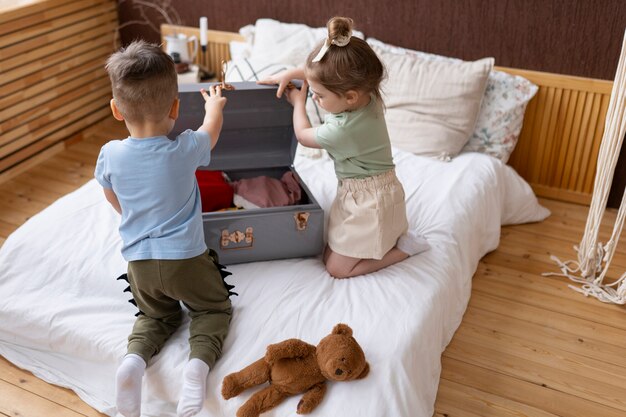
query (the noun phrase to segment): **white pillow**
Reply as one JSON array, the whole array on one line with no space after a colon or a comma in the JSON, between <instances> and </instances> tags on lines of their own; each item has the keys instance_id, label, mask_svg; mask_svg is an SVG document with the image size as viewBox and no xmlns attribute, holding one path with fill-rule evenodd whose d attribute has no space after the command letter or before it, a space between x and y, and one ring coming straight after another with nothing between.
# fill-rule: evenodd
<instances>
[{"instance_id":1,"label":"white pillow","mask_svg":"<svg viewBox=\"0 0 626 417\"><path fill-rule=\"evenodd\" d=\"M415 154L446 159L457 155L468 141L476 123L488 76L494 62L494 58L486 58L472 62L459 61L455 62L428 60L416 55L394 53L372 45L387 69L388 76L381 86L386 107L386 120L392 145Z\"/></svg>"},{"instance_id":2,"label":"white pillow","mask_svg":"<svg viewBox=\"0 0 626 417\"><path fill-rule=\"evenodd\" d=\"M255 82L294 67L286 64L258 62L257 60L250 58L240 58L238 59L234 59L228 62L225 78L225 82L241 82L246 81Z\"/></svg>"},{"instance_id":3,"label":"white pillow","mask_svg":"<svg viewBox=\"0 0 626 417\"><path fill-rule=\"evenodd\" d=\"M524 114L528 103L536 93L539 88L523 77L511 75L502 71L492 70L489 75L485 92L475 127L468 142L463 148L461 152L479 152L488 154L497 158L506 163L514 149L522 127ZM373 38L368 38L367 42L372 46L388 52L400 55L415 55L427 60L450 62L462 62L461 60L403 48L384 43Z\"/></svg>"},{"instance_id":4,"label":"white pillow","mask_svg":"<svg viewBox=\"0 0 626 417\"><path fill-rule=\"evenodd\" d=\"M229 42L229 47L231 60L237 60L245 58L250 58L254 41L255 27L254 25L247 25L239 29L239 34L243 36L246 39L243 41L233 41Z\"/></svg>"},{"instance_id":5,"label":"white pillow","mask_svg":"<svg viewBox=\"0 0 626 417\"><path fill-rule=\"evenodd\" d=\"M254 32L254 39L250 58L258 62L290 64L290 65L299 66L304 64L307 57L316 45L326 38L328 33L326 27L313 28L303 24L284 23L271 19L260 19L256 21ZM364 39L363 33L358 31L353 31L353 36Z\"/></svg>"}]
</instances>

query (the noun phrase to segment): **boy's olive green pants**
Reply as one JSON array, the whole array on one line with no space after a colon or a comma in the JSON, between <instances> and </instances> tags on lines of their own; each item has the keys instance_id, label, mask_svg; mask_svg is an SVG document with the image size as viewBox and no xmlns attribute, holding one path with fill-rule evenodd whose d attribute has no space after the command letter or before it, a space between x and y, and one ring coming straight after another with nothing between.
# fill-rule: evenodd
<instances>
[{"instance_id":1,"label":"boy's olive green pants","mask_svg":"<svg viewBox=\"0 0 626 417\"><path fill-rule=\"evenodd\" d=\"M212 367L221 354L223 342L228 332L231 315L231 304L228 292L216 264L217 260L207 252L194 258L179 260L141 260L128 262L128 278L133 296L141 313L135 323L128 344L128 353L138 354L148 363L151 357L158 353L166 341L182 322L182 311L180 301L187 307L191 319L190 330L190 358L199 358Z\"/></svg>"}]
</instances>

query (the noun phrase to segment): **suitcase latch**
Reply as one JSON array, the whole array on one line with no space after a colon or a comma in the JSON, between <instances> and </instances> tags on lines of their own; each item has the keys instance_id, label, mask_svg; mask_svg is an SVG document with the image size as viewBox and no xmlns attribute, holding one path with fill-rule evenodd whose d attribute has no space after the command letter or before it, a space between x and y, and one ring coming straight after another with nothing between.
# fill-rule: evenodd
<instances>
[{"instance_id":1,"label":"suitcase latch","mask_svg":"<svg viewBox=\"0 0 626 417\"><path fill-rule=\"evenodd\" d=\"M310 215L310 213L306 212L299 212L294 214L295 223L296 227L297 230L302 231L306 229L308 224L308 219Z\"/></svg>"},{"instance_id":2,"label":"suitcase latch","mask_svg":"<svg viewBox=\"0 0 626 417\"><path fill-rule=\"evenodd\" d=\"M253 234L253 227L248 227L245 229L245 233L237 230L231 233L226 229L222 230L221 235L220 244L220 248L224 250L229 249L241 249L252 248L254 239Z\"/></svg>"},{"instance_id":3,"label":"suitcase latch","mask_svg":"<svg viewBox=\"0 0 626 417\"><path fill-rule=\"evenodd\" d=\"M225 83L226 73L227 73L228 65L226 61L222 60L221 63L222 67L221 74L220 86L222 90L235 90L236 88L231 84L229 84Z\"/></svg>"}]
</instances>

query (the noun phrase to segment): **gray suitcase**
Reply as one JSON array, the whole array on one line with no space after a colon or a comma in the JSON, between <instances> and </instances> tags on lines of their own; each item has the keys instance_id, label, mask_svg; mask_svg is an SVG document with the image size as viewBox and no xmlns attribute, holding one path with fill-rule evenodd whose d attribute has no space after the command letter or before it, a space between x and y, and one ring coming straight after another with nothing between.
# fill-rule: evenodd
<instances>
[{"instance_id":1,"label":"gray suitcase","mask_svg":"<svg viewBox=\"0 0 626 417\"><path fill-rule=\"evenodd\" d=\"M320 255L324 247L323 239L324 213L307 188L294 171L293 164L297 143L293 130L292 107L285 98L277 99L275 86L263 86L248 82L233 83L235 90L222 92L228 100L224 110L224 122L219 141L212 152L210 165L204 169L224 171L232 181L264 175L280 179L283 174L290 170L296 174L302 189L302 200L300 204L290 206L203 213L204 234L207 245L218 253L221 263L226 264ZM195 129L201 125L204 117L204 100L199 91L203 86L206 90L210 84L183 84L179 86L180 114L170 137L174 137L186 129Z\"/></svg>"}]
</instances>

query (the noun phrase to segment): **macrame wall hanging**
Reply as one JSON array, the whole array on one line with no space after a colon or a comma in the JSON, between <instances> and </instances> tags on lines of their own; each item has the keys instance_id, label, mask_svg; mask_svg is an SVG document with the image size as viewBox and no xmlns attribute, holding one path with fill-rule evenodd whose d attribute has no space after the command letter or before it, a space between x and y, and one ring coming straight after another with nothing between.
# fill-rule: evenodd
<instances>
[{"instance_id":1,"label":"macrame wall hanging","mask_svg":"<svg viewBox=\"0 0 626 417\"><path fill-rule=\"evenodd\" d=\"M606 303L626 304L626 272L612 282L604 282L624 225L626 214L626 191L623 196L610 239L604 244L598 241L599 230L606 207L615 169L626 132L626 32L625 34L606 117L605 126L599 153L592 200L583 237L579 245L574 247L578 254L578 261L561 261L555 256L550 257L558 263L562 273L544 273L545 276L554 275L565 276L580 285L570 285L571 288L588 296L593 296Z\"/></svg>"}]
</instances>

